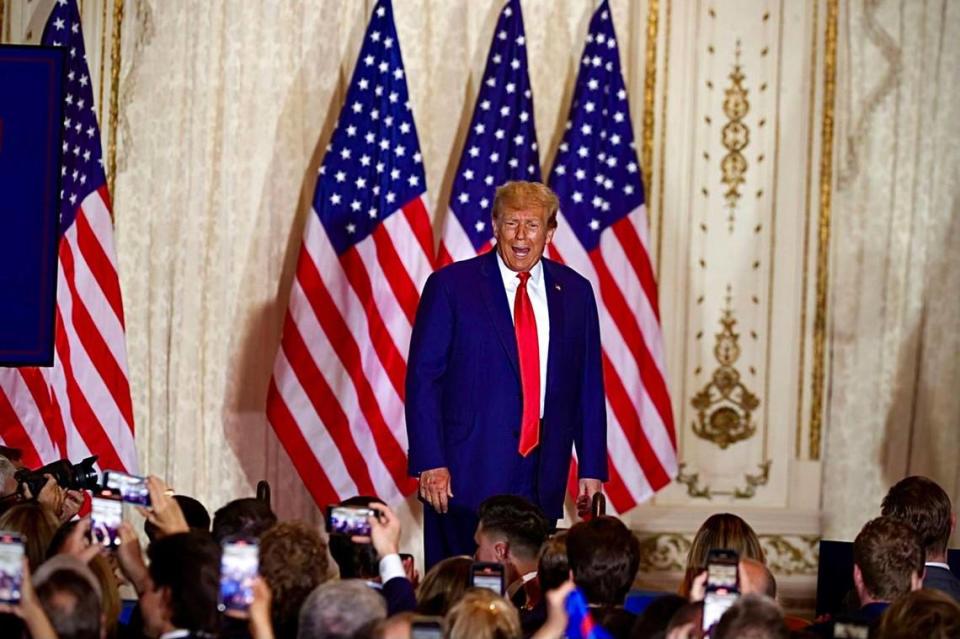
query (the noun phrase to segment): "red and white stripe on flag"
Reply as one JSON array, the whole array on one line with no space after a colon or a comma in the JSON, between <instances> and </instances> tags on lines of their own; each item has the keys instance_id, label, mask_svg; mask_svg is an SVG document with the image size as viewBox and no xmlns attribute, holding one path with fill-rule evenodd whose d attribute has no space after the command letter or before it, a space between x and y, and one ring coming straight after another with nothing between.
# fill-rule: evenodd
<instances>
[{"instance_id":1,"label":"red and white stripe on flag","mask_svg":"<svg viewBox=\"0 0 960 639\"><path fill-rule=\"evenodd\" d=\"M420 291L433 268L433 239L429 216L424 205L425 179L390 2L379 0L374 8L340 116L323 161L305 231L267 399L267 417L317 504L323 506L357 495L377 496L393 505L412 492L417 484L407 473L407 442L404 409L406 357Z\"/></svg>"},{"instance_id":2,"label":"red and white stripe on flag","mask_svg":"<svg viewBox=\"0 0 960 639\"><path fill-rule=\"evenodd\" d=\"M34 467L63 457L76 461L91 454L99 456L99 468L135 472L138 466L134 438L134 421L128 377L124 322L109 197L102 165L102 152L79 14L75 0L58 0L52 9L41 38L44 45L64 48L68 53L64 111L60 221L62 235L59 243L54 365L49 368L0 368L0 439L6 445L22 449L24 464Z\"/></svg>"}]
</instances>

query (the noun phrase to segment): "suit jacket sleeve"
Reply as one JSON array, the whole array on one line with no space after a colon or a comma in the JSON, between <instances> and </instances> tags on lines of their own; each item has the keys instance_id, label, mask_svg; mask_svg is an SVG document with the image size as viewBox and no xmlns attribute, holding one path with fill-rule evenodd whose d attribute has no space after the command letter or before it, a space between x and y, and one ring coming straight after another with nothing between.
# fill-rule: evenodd
<instances>
[{"instance_id":1,"label":"suit jacket sleeve","mask_svg":"<svg viewBox=\"0 0 960 639\"><path fill-rule=\"evenodd\" d=\"M415 610L417 605L416 597L414 589L410 581L405 577L395 577L382 585L381 593L385 600L387 607L387 616L392 616L399 613L406 612L411 612Z\"/></svg>"},{"instance_id":2,"label":"suit jacket sleeve","mask_svg":"<svg viewBox=\"0 0 960 639\"><path fill-rule=\"evenodd\" d=\"M584 306L586 314L584 319L585 327L585 349L580 398L581 417L578 421L575 439L578 461L579 477L599 479L605 482L608 478L606 434L606 407L603 380L598 312L592 289L588 285L587 302Z\"/></svg>"},{"instance_id":3,"label":"suit jacket sleeve","mask_svg":"<svg viewBox=\"0 0 960 639\"><path fill-rule=\"evenodd\" d=\"M428 278L421 296L415 319L408 358L405 411L409 446L408 471L415 476L426 470L447 466L444 452L444 437L442 420L444 375L447 367L454 322L452 305L441 281L433 274Z\"/></svg>"}]
</instances>

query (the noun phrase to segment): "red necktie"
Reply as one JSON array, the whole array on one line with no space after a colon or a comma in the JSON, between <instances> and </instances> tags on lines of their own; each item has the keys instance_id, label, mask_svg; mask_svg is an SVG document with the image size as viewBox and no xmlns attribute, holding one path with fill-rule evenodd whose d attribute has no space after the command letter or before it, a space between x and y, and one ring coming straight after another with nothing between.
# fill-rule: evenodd
<instances>
[{"instance_id":1,"label":"red necktie","mask_svg":"<svg viewBox=\"0 0 960 639\"><path fill-rule=\"evenodd\" d=\"M519 453L525 457L539 444L540 367L538 337L535 317L527 289L527 282L530 277L530 272L520 272L517 276L521 280L515 295L514 312L514 322L518 349L523 405L519 444Z\"/></svg>"}]
</instances>

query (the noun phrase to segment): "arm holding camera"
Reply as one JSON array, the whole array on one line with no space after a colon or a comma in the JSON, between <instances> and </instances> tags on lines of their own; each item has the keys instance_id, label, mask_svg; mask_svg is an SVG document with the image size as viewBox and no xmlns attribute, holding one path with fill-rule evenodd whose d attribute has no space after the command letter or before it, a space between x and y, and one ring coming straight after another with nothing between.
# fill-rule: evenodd
<instances>
[{"instance_id":1,"label":"arm holding camera","mask_svg":"<svg viewBox=\"0 0 960 639\"><path fill-rule=\"evenodd\" d=\"M138 537L132 525L125 521L119 526L119 534L121 541L116 554L118 564L123 574L139 596L147 590L150 582L149 571L144 561Z\"/></svg>"},{"instance_id":2,"label":"arm holding camera","mask_svg":"<svg viewBox=\"0 0 960 639\"><path fill-rule=\"evenodd\" d=\"M382 593L387 602L388 616L401 612L411 611L416 608L416 597L412 584L408 578L399 554L399 545L401 534L400 518L387 506L380 503L370 503L369 508L377 512L377 516L367 518L371 528L370 537L352 537L355 543L372 543L379 558L379 570L382 586Z\"/></svg>"}]
</instances>

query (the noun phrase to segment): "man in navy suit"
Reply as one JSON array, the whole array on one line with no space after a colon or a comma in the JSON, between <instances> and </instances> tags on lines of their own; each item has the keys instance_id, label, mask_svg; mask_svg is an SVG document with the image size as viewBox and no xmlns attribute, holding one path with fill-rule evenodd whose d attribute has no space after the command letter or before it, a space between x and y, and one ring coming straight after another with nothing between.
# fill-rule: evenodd
<instances>
[{"instance_id":1,"label":"man in navy suit","mask_svg":"<svg viewBox=\"0 0 960 639\"><path fill-rule=\"evenodd\" d=\"M570 268L542 257L557 225L558 199L548 187L538 183L510 182L497 189L492 214L496 249L480 256L450 265L430 275L421 297L411 338L406 385L406 416L409 444L409 472L418 478L424 513L426 566L455 554L473 554L478 504L491 495L512 494L530 499L551 519L561 518L572 444L577 447L581 511L607 478L606 420L597 307L590 283Z\"/></svg>"},{"instance_id":2,"label":"man in navy suit","mask_svg":"<svg viewBox=\"0 0 960 639\"><path fill-rule=\"evenodd\" d=\"M947 562L947 548L949 540L956 526L956 517L948 494L934 480L921 476L910 476L900 481L892 487L882 501L882 514L904 522L913 527L920 536L925 548L925 575L923 581L923 587L941 590L960 602L960 579L951 570Z\"/></svg>"}]
</instances>

